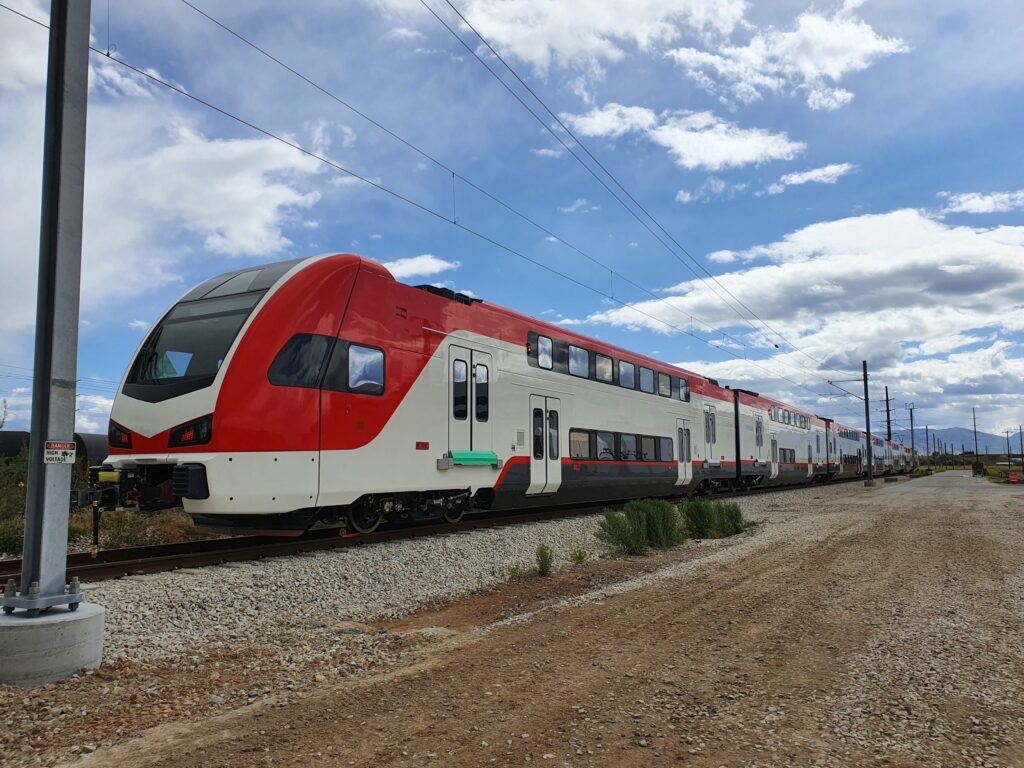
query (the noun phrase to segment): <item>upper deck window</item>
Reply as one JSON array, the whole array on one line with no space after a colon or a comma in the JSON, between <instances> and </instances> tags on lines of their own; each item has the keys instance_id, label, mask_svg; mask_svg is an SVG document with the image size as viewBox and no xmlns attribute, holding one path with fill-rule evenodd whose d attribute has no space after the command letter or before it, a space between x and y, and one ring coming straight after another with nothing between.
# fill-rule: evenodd
<instances>
[{"instance_id":1,"label":"upper deck window","mask_svg":"<svg viewBox=\"0 0 1024 768\"><path fill-rule=\"evenodd\" d=\"M590 352L586 349L571 345L569 347L569 371L571 375L587 378L589 377L590 363Z\"/></svg>"},{"instance_id":2,"label":"upper deck window","mask_svg":"<svg viewBox=\"0 0 1024 768\"><path fill-rule=\"evenodd\" d=\"M640 389L644 392L653 394L655 385L654 371L648 368L640 367Z\"/></svg>"},{"instance_id":3,"label":"upper deck window","mask_svg":"<svg viewBox=\"0 0 1024 768\"><path fill-rule=\"evenodd\" d=\"M613 381L613 369L612 358L598 353L596 357L595 371L597 380L609 383Z\"/></svg>"},{"instance_id":4,"label":"upper deck window","mask_svg":"<svg viewBox=\"0 0 1024 768\"><path fill-rule=\"evenodd\" d=\"M539 367L545 369L551 369L553 364L552 361L552 342L550 338L542 336L538 336L537 343L537 358Z\"/></svg>"},{"instance_id":5,"label":"upper deck window","mask_svg":"<svg viewBox=\"0 0 1024 768\"><path fill-rule=\"evenodd\" d=\"M618 363L619 385L629 389L635 389L636 384L635 379L635 366L631 363L620 360Z\"/></svg>"}]
</instances>

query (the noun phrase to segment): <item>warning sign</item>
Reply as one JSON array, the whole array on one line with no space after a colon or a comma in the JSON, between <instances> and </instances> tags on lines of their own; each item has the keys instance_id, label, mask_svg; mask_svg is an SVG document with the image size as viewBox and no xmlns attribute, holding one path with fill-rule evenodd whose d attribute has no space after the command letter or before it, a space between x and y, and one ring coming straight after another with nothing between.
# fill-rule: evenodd
<instances>
[{"instance_id":1,"label":"warning sign","mask_svg":"<svg viewBox=\"0 0 1024 768\"><path fill-rule=\"evenodd\" d=\"M45 441L44 463L49 464L74 463L76 456L76 445L73 441L69 442L61 441Z\"/></svg>"}]
</instances>

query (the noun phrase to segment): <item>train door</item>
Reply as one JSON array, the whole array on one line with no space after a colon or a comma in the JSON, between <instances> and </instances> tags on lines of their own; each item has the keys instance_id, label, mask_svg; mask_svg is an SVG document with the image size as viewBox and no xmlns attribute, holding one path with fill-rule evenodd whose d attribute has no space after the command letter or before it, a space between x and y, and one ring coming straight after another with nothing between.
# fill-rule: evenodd
<instances>
[{"instance_id":1,"label":"train door","mask_svg":"<svg viewBox=\"0 0 1024 768\"><path fill-rule=\"evenodd\" d=\"M678 475L676 485L686 485L691 481L693 476L690 437L690 421L677 418L678 456Z\"/></svg>"},{"instance_id":2,"label":"train door","mask_svg":"<svg viewBox=\"0 0 1024 768\"><path fill-rule=\"evenodd\" d=\"M762 463L764 460L763 456L764 450L764 424L763 417L757 415L755 425L755 458L758 463ZM736 460L740 460L738 456Z\"/></svg>"},{"instance_id":3,"label":"train door","mask_svg":"<svg viewBox=\"0 0 1024 768\"><path fill-rule=\"evenodd\" d=\"M530 452L530 482L526 494L549 494L559 490L561 479L560 405L560 399L531 394L529 400L529 413L531 437Z\"/></svg>"},{"instance_id":4,"label":"train door","mask_svg":"<svg viewBox=\"0 0 1024 768\"><path fill-rule=\"evenodd\" d=\"M777 479L779 474L779 450L777 436L773 433L770 434L771 456L771 462L770 479Z\"/></svg>"},{"instance_id":5,"label":"train door","mask_svg":"<svg viewBox=\"0 0 1024 768\"><path fill-rule=\"evenodd\" d=\"M706 463L709 465L718 465L720 462L716 448L716 407L709 405L705 405L705 449Z\"/></svg>"},{"instance_id":6,"label":"train door","mask_svg":"<svg viewBox=\"0 0 1024 768\"><path fill-rule=\"evenodd\" d=\"M492 432L490 412L490 393L493 369L490 354L462 347L451 345L449 349L449 451L492 451Z\"/></svg>"},{"instance_id":7,"label":"train door","mask_svg":"<svg viewBox=\"0 0 1024 768\"><path fill-rule=\"evenodd\" d=\"M807 474L808 478L813 477L814 467L814 459L812 450L812 446L810 442L807 442Z\"/></svg>"}]
</instances>

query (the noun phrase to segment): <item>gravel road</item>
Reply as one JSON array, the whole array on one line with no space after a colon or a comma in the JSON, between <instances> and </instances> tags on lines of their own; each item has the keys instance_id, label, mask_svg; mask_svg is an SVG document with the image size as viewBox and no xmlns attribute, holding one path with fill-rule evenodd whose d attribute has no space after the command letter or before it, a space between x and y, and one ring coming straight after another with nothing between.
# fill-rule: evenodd
<instances>
[{"instance_id":1,"label":"gravel road","mask_svg":"<svg viewBox=\"0 0 1024 768\"><path fill-rule=\"evenodd\" d=\"M196 721L170 723L75 762L79 766L212 768L218 766L549 765L838 766L1024 766L1024 523L1019 490L947 472L935 477L880 486L870 492L857 486L794 493L783 503L762 496L767 522L757 534L726 543L685 547L655 569L538 604L524 599L523 609L497 620L480 608L478 624L452 623L445 609L410 619L437 623L436 638L417 653L358 679L328 679L301 699L257 703Z\"/></svg>"}]
</instances>

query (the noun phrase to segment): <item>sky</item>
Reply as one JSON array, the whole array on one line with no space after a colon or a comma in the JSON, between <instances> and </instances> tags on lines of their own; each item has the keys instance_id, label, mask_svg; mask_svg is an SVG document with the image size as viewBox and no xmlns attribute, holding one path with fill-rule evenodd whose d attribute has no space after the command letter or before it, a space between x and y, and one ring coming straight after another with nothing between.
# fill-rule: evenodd
<instances>
[{"instance_id":1,"label":"sky","mask_svg":"<svg viewBox=\"0 0 1024 768\"><path fill-rule=\"evenodd\" d=\"M980 428L997 433L1024 420L1024 155L1019 144L1024 105L1024 5L1015 0L858 1L657 0L549 2L545 0L312 0L299 4L204 0L93 0L86 172L77 428L103 432L118 381L149 326L192 285L226 270L325 252L354 252L385 263L401 281L445 285L747 389L765 392L852 426L863 425L863 404L826 382L856 378L868 360L875 422L884 385L891 393L896 428L906 426L905 403L914 402L916 426L968 426L975 406ZM47 30L0 7L0 397L9 403L8 429L27 429L29 417L47 40ZM3 4L46 23L49 5L39 0L3 0ZM217 107L217 111L126 68L120 61ZM288 67L249 47L241 35Z\"/></svg>"}]
</instances>

